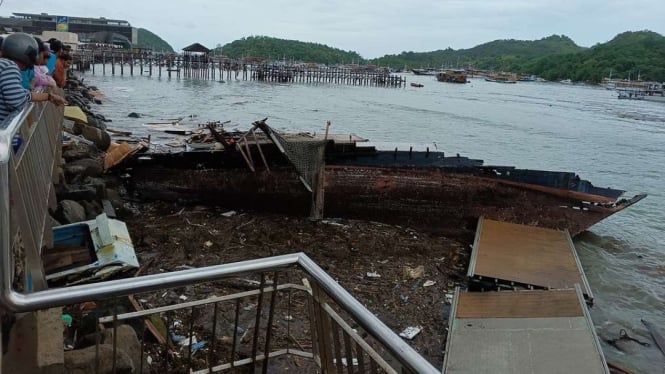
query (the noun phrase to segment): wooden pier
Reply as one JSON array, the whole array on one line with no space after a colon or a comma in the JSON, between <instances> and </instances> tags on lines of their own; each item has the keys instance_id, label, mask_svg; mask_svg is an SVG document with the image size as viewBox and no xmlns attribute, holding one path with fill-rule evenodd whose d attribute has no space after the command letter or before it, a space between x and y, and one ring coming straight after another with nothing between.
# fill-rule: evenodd
<instances>
[{"instance_id":1,"label":"wooden pier","mask_svg":"<svg viewBox=\"0 0 665 374\"><path fill-rule=\"evenodd\" d=\"M219 56L144 52L140 53L84 50L74 53L74 67L81 72L90 71L94 75L99 74L106 75L164 77L180 79L195 79L220 81L229 80L248 80L281 83L335 84L346 85L397 88L406 87L406 80L403 76L393 75L386 69L367 66L326 66L282 61L274 62L257 61L256 59L230 59Z\"/></svg>"}]
</instances>

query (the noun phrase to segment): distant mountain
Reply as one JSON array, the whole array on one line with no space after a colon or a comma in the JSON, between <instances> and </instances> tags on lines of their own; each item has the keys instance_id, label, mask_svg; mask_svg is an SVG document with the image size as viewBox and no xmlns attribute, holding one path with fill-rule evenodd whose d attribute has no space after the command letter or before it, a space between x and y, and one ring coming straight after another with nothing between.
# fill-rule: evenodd
<instances>
[{"instance_id":1,"label":"distant mountain","mask_svg":"<svg viewBox=\"0 0 665 374\"><path fill-rule=\"evenodd\" d=\"M649 31L623 32L607 43L597 44L591 48L582 52L555 56L542 57L525 64L522 69L530 73L538 75L550 80L565 79L571 79L575 81L599 82L611 73L613 78L633 79L652 80L661 82L665 81L665 37L657 33Z\"/></svg>"},{"instance_id":2,"label":"distant mountain","mask_svg":"<svg viewBox=\"0 0 665 374\"><path fill-rule=\"evenodd\" d=\"M369 61L373 64L398 68L405 67L409 68L432 67L466 67L471 66L475 68L517 72L525 61L538 57L572 53L584 50L584 48L577 45L567 36L553 35L539 40L531 41L508 39L510 40L497 40L479 45L469 49L452 50L451 48L429 52L403 52L398 55L389 55Z\"/></svg>"},{"instance_id":3,"label":"distant mountain","mask_svg":"<svg viewBox=\"0 0 665 374\"><path fill-rule=\"evenodd\" d=\"M329 64L359 62L364 61L358 53L351 51L345 51L322 44L281 39L264 36L253 36L234 41L221 47L222 54L234 58L246 57L248 56L276 60L284 58L291 60ZM215 53L220 53L219 48L215 48Z\"/></svg>"},{"instance_id":4,"label":"distant mountain","mask_svg":"<svg viewBox=\"0 0 665 374\"><path fill-rule=\"evenodd\" d=\"M141 48L146 48L151 49L155 51L174 52L173 48L165 41L157 35L146 29L142 28L137 28L137 46Z\"/></svg>"}]
</instances>

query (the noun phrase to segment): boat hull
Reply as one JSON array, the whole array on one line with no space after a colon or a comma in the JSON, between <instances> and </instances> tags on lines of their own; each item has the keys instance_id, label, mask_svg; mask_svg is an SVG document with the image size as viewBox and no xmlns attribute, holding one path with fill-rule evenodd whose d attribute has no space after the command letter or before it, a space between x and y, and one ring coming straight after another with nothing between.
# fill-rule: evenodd
<instances>
[{"instance_id":1,"label":"boat hull","mask_svg":"<svg viewBox=\"0 0 665 374\"><path fill-rule=\"evenodd\" d=\"M483 216L491 219L558 229L566 229L573 235L584 231L596 223L640 200L642 196L612 204L590 203L584 195L561 194L562 190L548 191L530 184L503 181L471 174L453 173L438 169L418 169L344 166L325 166L325 195L324 216L370 220L406 226L451 236L472 235L478 217ZM253 172L242 169L217 169L199 170L168 168L154 165L135 166L131 186L145 198L212 204L234 209L247 209L305 216L309 214L312 196L299 181L294 169L286 167Z\"/></svg>"}]
</instances>

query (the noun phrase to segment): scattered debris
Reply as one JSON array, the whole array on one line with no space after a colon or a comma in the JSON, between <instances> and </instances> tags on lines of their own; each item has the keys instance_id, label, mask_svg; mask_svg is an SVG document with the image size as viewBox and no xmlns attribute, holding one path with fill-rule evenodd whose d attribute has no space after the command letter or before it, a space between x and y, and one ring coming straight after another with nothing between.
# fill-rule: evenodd
<instances>
[{"instance_id":1,"label":"scattered debris","mask_svg":"<svg viewBox=\"0 0 665 374\"><path fill-rule=\"evenodd\" d=\"M403 331L399 333L399 337L400 336L409 340L411 340L422 331L422 327L420 326L411 326L413 327L408 327L403 330Z\"/></svg>"},{"instance_id":2,"label":"scattered debris","mask_svg":"<svg viewBox=\"0 0 665 374\"><path fill-rule=\"evenodd\" d=\"M423 284L423 287L429 287L435 285L437 282L436 281L428 280Z\"/></svg>"},{"instance_id":3,"label":"scattered debris","mask_svg":"<svg viewBox=\"0 0 665 374\"><path fill-rule=\"evenodd\" d=\"M236 215L237 213L236 211L232 210L225 212L221 214L222 216L227 217L231 217Z\"/></svg>"},{"instance_id":4,"label":"scattered debris","mask_svg":"<svg viewBox=\"0 0 665 374\"><path fill-rule=\"evenodd\" d=\"M412 279L416 279L421 278L424 274L424 267L425 266L421 265L414 268L410 268L412 267L406 266L404 268L404 276Z\"/></svg>"}]
</instances>

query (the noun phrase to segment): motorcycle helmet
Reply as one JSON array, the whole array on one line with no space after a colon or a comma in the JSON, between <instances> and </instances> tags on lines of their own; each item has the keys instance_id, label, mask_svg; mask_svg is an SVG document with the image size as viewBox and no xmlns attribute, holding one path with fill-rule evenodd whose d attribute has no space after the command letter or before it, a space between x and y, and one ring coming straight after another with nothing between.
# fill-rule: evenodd
<instances>
[{"instance_id":1,"label":"motorcycle helmet","mask_svg":"<svg viewBox=\"0 0 665 374\"><path fill-rule=\"evenodd\" d=\"M29 68L33 68L37 60L38 50L38 45L35 39L27 33L14 33L5 38L2 44L2 57L6 58L25 64Z\"/></svg>"}]
</instances>

